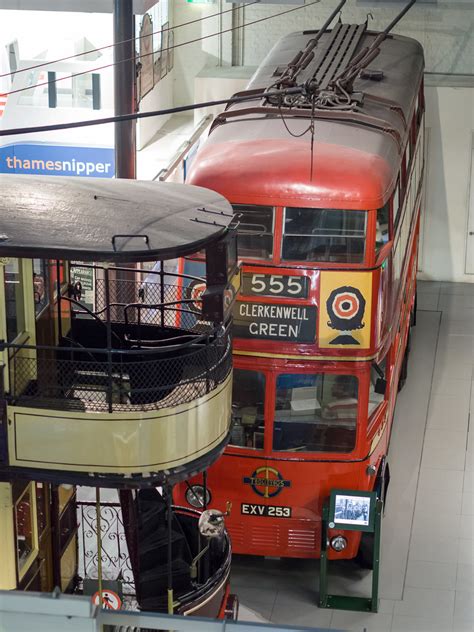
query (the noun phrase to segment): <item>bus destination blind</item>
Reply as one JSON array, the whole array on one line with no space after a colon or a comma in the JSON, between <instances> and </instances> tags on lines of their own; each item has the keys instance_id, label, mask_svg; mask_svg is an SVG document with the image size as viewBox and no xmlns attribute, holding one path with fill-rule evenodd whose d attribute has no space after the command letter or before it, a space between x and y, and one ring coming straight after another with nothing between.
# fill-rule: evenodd
<instances>
[{"instance_id":1,"label":"bus destination blind","mask_svg":"<svg viewBox=\"0 0 474 632\"><path fill-rule=\"evenodd\" d=\"M238 301L234 308L234 324L233 329L235 338L275 340L293 342L314 342L316 334L316 306L294 306Z\"/></svg>"}]
</instances>

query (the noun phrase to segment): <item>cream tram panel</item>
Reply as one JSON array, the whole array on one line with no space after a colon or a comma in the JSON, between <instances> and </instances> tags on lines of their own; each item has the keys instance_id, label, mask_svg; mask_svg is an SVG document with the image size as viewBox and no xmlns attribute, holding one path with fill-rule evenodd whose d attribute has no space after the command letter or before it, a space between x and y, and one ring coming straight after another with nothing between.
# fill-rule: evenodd
<instances>
[{"instance_id":1,"label":"cream tram panel","mask_svg":"<svg viewBox=\"0 0 474 632\"><path fill-rule=\"evenodd\" d=\"M230 375L220 387L190 403L171 408L135 413L98 414L72 413L65 414L59 411L9 406L9 450L11 466L17 466L104 473L136 474L172 468L187 463L204 455L220 444L228 433L231 414L232 377Z\"/></svg>"}]
</instances>

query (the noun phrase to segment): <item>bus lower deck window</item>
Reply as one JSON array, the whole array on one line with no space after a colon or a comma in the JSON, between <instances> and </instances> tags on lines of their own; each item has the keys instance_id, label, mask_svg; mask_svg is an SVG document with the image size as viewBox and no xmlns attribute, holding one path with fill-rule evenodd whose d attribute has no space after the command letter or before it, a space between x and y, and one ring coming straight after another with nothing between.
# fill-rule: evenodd
<instances>
[{"instance_id":1,"label":"bus lower deck window","mask_svg":"<svg viewBox=\"0 0 474 632\"><path fill-rule=\"evenodd\" d=\"M284 218L284 230L282 246L282 260L289 261L319 261L341 263L363 263L365 255L365 241L367 212L358 210L325 209L309 208L286 208Z\"/></svg>"},{"instance_id":2,"label":"bus lower deck window","mask_svg":"<svg viewBox=\"0 0 474 632\"><path fill-rule=\"evenodd\" d=\"M358 379L351 375L321 374L282 374L277 377L273 441L273 451L332 452L346 453L352 451L355 445L358 404Z\"/></svg>"},{"instance_id":3,"label":"bus lower deck window","mask_svg":"<svg viewBox=\"0 0 474 632\"><path fill-rule=\"evenodd\" d=\"M264 417L265 375L259 372L240 369L234 369L233 382L233 403L232 407L233 425L230 444L242 447L263 449Z\"/></svg>"}]
</instances>

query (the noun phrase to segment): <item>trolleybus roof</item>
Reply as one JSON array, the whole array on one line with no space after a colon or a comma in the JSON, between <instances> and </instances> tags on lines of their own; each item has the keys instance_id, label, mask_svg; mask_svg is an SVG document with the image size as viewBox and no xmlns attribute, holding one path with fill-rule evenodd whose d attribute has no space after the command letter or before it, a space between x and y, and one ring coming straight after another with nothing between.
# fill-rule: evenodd
<instances>
[{"instance_id":1,"label":"trolleybus roof","mask_svg":"<svg viewBox=\"0 0 474 632\"><path fill-rule=\"evenodd\" d=\"M223 192L232 202L261 203L288 206L302 205L327 208L366 209L384 206L395 185L409 129L407 125L417 96L424 65L422 47L416 40L392 34L380 45L380 53L373 63L373 69L381 71L380 80L357 78L354 83L354 91L363 95L361 103L354 109L334 108L311 111L311 107L299 107L297 102L291 109L263 103L262 91L279 81L279 69L286 67L314 36L314 32L298 32L283 37L270 52L251 80L248 89L250 95L254 89L258 94L250 104L233 104L217 118L207 141L201 146L189 172L188 180ZM298 79L304 83L326 51L333 33L329 31L322 35L316 50L317 54ZM361 41L361 48L370 47L378 34L367 31ZM314 115L314 148L312 153L309 120Z\"/></svg>"},{"instance_id":2,"label":"trolleybus roof","mask_svg":"<svg viewBox=\"0 0 474 632\"><path fill-rule=\"evenodd\" d=\"M40 257L92 261L129 262L175 258L196 252L223 234L232 222L233 212L229 203L219 194L200 187L172 183L84 178L19 175L0 175L0 255L16 257Z\"/></svg>"}]
</instances>

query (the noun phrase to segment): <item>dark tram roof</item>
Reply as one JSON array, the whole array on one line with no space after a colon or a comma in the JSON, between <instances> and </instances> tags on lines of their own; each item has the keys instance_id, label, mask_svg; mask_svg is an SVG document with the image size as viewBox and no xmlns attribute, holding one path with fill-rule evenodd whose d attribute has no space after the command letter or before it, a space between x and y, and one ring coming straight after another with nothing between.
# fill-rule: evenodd
<instances>
[{"instance_id":1,"label":"dark tram roof","mask_svg":"<svg viewBox=\"0 0 474 632\"><path fill-rule=\"evenodd\" d=\"M194 253L216 239L227 230L232 220L232 208L221 195L200 187L182 184L115 179L111 180L92 178L55 177L24 175L0 175L0 256L58 258L69 260L125 262L167 259Z\"/></svg>"},{"instance_id":2,"label":"dark tram roof","mask_svg":"<svg viewBox=\"0 0 474 632\"><path fill-rule=\"evenodd\" d=\"M311 107L298 114L281 115L281 110L257 97L252 101L231 105L217 122L193 163L188 180L223 192L233 202L255 203L260 198L275 204L292 205L300 203L340 208L374 208L383 206L394 188L408 132L407 124L413 110L424 66L423 48L415 39L390 34L380 45L380 54L369 64L368 71L382 70L382 80L355 78L352 93L363 93L363 100L353 112L335 108L316 111L313 161L311 168L310 134L306 133L311 115ZM280 73L314 37L315 31L291 33L278 41L261 64L248 85L247 90L268 90L277 83ZM322 64L332 41L332 31L326 31L315 48L315 57L299 75L297 82L300 86L313 74L318 64ZM367 30L362 36L354 55L373 43L378 34ZM363 123L377 120L378 125L371 126ZM245 109L261 110L245 113ZM215 172L219 173L219 182L215 178Z\"/></svg>"}]
</instances>

